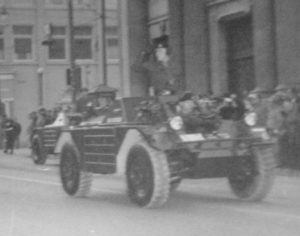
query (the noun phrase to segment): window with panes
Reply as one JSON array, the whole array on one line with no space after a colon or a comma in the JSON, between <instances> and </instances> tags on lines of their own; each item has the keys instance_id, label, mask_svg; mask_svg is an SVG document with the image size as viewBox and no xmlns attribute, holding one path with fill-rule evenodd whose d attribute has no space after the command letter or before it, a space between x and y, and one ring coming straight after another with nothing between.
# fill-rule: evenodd
<instances>
[{"instance_id":1,"label":"window with panes","mask_svg":"<svg viewBox=\"0 0 300 236\"><path fill-rule=\"evenodd\" d=\"M75 59L91 59L93 58L92 51L92 27L90 26L78 26L74 27L74 45L73 49L74 51L74 55Z\"/></svg>"},{"instance_id":2,"label":"window with panes","mask_svg":"<svg viewBox=\"0 0 300 236\"><path fill-rule=\"evenodd\" d=\"M33 46L32 47L33 39L33 27L28 25L14 25L13 27L14 47L14 59L17 60L32 60L33 58L33 50L32 52Z\"/></svg>"},{"instance_id":3,"label":"window with panes","mask_svg":"<svg viewBox=\"0 0 300 236\"><path fill-rule=\"evenodd\" d=\"M62 26L52 26L51 31L52 29L52 37L53 41L52 42L49 46L48 53L48 58L51 60L62 60L66 59L66 27Z\"/></svg>"},{"instance_id":4,"label":"window with panes","mask_svg":"<svg viewBox=\"0 0 300 236\"><path fill-rule=\"evenodd\" d=\"M118 6L116 1L116 5L112 5L112 2L110 6L109 4L106 6L111 8L106 10L106 22L105 31L106 45L106 49L107 59L119 59L120 57L120 50L119 45L120 47L119 36L119 27Z\"/></svg>"}]
</instances>

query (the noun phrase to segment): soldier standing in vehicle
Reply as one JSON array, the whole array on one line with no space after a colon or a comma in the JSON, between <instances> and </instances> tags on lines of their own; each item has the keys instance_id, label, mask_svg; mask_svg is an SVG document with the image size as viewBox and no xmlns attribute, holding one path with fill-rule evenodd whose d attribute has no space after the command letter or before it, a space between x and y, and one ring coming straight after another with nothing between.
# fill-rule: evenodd
<instances>
[{"instance_id":1,"label":"soldier standing in vehicle","mask_svg":"<svg viewBox=\"0 0 300 236\"><path fill-rule=\"evenodd\" d=\"M84 113L85 119L89 119L94 117L101 116L104 118L106 112L107 112L108 108L112 106L115 101L117 90L108 86L104 85L99 85L99 86L89 92L89 95L94 97L93 101L89 102L86 106L86 110Z\"/></svg>"}]
</instances>

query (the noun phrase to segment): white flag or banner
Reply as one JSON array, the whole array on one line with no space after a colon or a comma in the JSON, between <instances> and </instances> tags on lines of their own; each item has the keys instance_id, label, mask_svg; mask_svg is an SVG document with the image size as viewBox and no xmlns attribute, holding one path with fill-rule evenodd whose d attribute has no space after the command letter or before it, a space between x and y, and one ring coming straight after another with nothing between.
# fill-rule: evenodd
<instances>
[{"instance_id":1,"label":"white flag or banner","mask_svg":"<svg viewBox=\"0 0 300 236\"><path fill-rule=\"evenodd\" d=\"M53 121L55 122L51 124L46 126L47 127L58 127L67 125L67 118L65 113L64 112L60 112L57 117L55 121Z\"/></svg>"}]
</instances>

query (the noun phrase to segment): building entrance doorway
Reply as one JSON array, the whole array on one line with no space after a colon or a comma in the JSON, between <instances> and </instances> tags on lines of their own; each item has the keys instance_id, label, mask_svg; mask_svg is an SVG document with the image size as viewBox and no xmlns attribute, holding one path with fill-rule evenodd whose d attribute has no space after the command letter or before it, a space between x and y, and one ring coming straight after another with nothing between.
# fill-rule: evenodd
<instances>
[{"instance_id":1,"label":"building entrance doorway","mask_svg":"<svg viewBox=\"0 0 300 236\"><path fill-rule=\"evenodd\" d=\"M234 93L240 95L242 95L244 92L252 90L255 86L254 70L253 49L253 35L252 20L250 16L230 20L225 22L225 32L226 36L227 56L228 80L228 89L230 93Z\"/></svg>"}]
</instances>

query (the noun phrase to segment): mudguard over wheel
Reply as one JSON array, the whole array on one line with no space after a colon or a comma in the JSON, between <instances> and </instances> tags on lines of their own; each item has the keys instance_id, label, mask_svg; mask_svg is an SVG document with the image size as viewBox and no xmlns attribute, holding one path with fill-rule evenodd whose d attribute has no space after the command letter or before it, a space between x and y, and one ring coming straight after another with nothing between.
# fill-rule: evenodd
<instances>
[{"instance_id":1,"label":"mudguard over wheel","mask_svg":"<svg viewBox=\"0 0 300 236\"><path fill-rule=\"evenodd\" d=\"M129 152L128 157L126 173L127 181L128 193L130 200L140 206L147 208L154 208L162 206L168 199L170 192L170 172L166 155L164 153L154 149L144 142L140 142L132 147Z\"/></svg>"},{"instance_id":2,"label":"mudguard over wheel","mask_svg":"<svg viewBox=\"0 0 300 236\"><path fill-rule=\"evenodd\" d=\"M47 158L47 154L44 151L41 143L39 138L33 138L32 143L32 153L31 155L34 163L38 165L42 165L45 164Z\"/></svg>"},{"instance_id":3,"label":"mudguard over wheel","mask_svg":"<svg viewBox=\"0 0 300 236\"><path fill-rule=\"evenodd\" d=\"M258 201L263 199L267 195L271 188L273 183L274 177L274 172L276 165L276 161L273 154L271 148L262 146L258 146L256 147L252 147L248 155L243 157L239 157L235 158L233 165L232 172L229 176L229 183L234 194L240 198L251 201Z\"/></svg>"},{"instance_id":4,"label":"mudguard over wheel","mask_svg":"<svg viewBox=\"0 0 300 236\"><path fill-rule=\"evenodd\" d=\"M179 174L178 176L178 171L180 171L181 170L180 163L176 162L169 161L170 177L170 192L175 192L178 188L182 181L182 178ZM176 166L175 168L173 167Z\"/></svg>"},{"instance_id":5,"label":"mudguard over wheel","mask_svg":"<svg viewBox=\"0 0 300 236\"><path fill-rule=\"evenodd\" d=\"M60 160L60 175L63 188L67 194L77 197L85 197L88 193L90 189L92 181L92 174L85 171L80 163L80 157L79 153L74 145L69 144L65 144L62 149Z\"/></svg>"}]
</instances>

